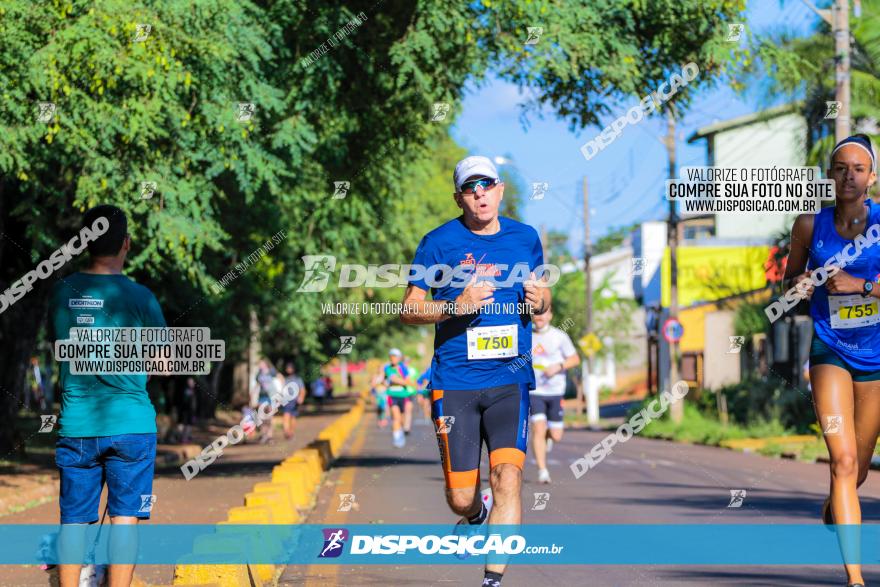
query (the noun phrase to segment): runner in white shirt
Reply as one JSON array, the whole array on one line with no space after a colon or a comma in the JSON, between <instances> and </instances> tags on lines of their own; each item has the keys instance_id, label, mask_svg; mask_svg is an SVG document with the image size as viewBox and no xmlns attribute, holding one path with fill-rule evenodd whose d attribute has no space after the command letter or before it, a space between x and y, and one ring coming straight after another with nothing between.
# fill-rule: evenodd
<instances>
[{"instance_id":1,"label":"runner in white shirt","mask_svg":"<svg viewBox=\"0 0 880 587\"><path fill-rule=\"evenodd\" d=\"M530 397L533 445L535 457L539 471L538 482L547 484L551 482L546 463L546 454L552 446L552 442L559 442L563 434L563 412L561 401L565 392L566 382L565 371L580 364L580 359L569 336L563 331L550 325L553 313L549 309L546 313L532 316L533 331L532 336L532 359L536 382L536 389L530 391Z\"/></svg>"}]
</instances>

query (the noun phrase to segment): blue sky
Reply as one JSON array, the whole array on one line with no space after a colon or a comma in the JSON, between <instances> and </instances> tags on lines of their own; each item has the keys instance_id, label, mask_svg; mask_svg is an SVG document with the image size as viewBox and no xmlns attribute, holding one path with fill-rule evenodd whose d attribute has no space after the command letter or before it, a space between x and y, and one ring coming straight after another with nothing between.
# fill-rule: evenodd
<instances>
[{"instance_id":1,"label":"blue sky","mask_svg":"<svg viewBox=\"0 0 880 587\"><path fill-rule=\"evenodd\" d=\"M572 252L580 254L583 237L581 185L583 175L588 177L591 206L591 238L593 242L614 226L664 217L668 210L663 194L663 182L667 174L666 150L660 139L665 133L665 121L656 116L626 127L613 143L588 162L579 151L580 146L597 135L602 129L594 126L574 133L548 109L542 119L531 113L528 130L522 128L519 105L525 99L516 86L491 77L482 87L468 86L461 114L452 128L452 136L471 153L490 157L508 155L530 191L532 182L548 182L551 188L543 200L523 199L522 212L526 223L567 232ZM697 128L775 105L781 101L767 102L757 91L740 96L723 85L700 93L678 126L677 166L706 164L706 144L704 140L689 144L685 141ZM753 0L748 3L746 24L755 36L783 27L806 35L819 18L798 0ZM603 127L625 112L636 100L601 121Z\"/></svg>"}]
</instances>

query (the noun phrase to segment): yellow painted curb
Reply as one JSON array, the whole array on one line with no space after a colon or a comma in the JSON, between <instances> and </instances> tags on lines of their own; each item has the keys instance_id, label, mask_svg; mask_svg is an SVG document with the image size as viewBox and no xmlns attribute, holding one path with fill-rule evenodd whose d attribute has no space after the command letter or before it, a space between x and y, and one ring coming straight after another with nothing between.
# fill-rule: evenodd
<instances>
[{"instance_id":1,"label":"yellow painted curb","mask_svg":"<svg viewBox=\"0 0 880 587\"><path fill-rule=\"evenodd\" d=\"M290 486L285 483L259 482L254 485L253 490L254 493L277 493L281 494L282 498L289 506L295 510L297 504L294 502Z\"/></svg>"},{"instance_id":2,"label":"yellow painted curb","mask_svg":"<svg viewBox=\"0 0 880 587\"><path fill-rule=\"evenodd\" d=\"M303 521L298 509L306 509L312 506L317 489L320 485L325 466L330 466L323 462L321 450L313 447L298 450L272 470L272 482L258 482L244 498L245 506L230 508L227 521L217 523L217 534L197 538L194 544L194 553L235 552L241 545L235 525L246 524L296 524ZM274 582L278 569L272 564L240 565L177 564L175 568L173 585L214 585L218 587L262 586ZM321 430L316 439L328 441L332 459L338 455L343 445L363 416L369 391L364 389L350 410ZM260 548L276 551L279 547L261 543Z\"/></svg>"},{"instance_id":3,"label":"yellow painted curb","mask_svg":"<svg viewBox=\"0 0 880 587\"><path fill-rule=\"evenodd\" d=\"M286 459L278 466L286 468L294 467L304 475L308 482L309 486L319 486L321 478L321 471L315 464L313 460L309 460L302 456L295 455Z\"/></svg>"},{"instance_id":4,"label":"yellow painted curb","mask_svg":"<svg viewBox=\"0 0 880 587\"><path fill-rule=\"evenodd\" d=\"M263 506L254 506L250 507L234 507L229 510L227 520L230 524L270 524L275 523L270 508Z\"/></svg>"},{"instance_id":5,"label":"yellow painted curb","mask_svg":"<svg viewBox=\"0 0 880 587\"><path fill-rule=\"evenodd\" d=\"M289 500L285 495L280 492L268 493L270 492L252 492L245 495L245 507L262 506L267 507L271 513L275 523L286 524L293 524L300 521L300 517L296 509L291 506Z\"/></svg>"},{"instance_id":6,"label":"yellow painted curb","mask_svg":"<svg viewBox=\"0 0 880 587\"><path fill-rule=\"evenodd\" d=\"M292 465L284 467L278 465L273 469L272 476L273 483L284 483L290 487L291 497L292 501L298 508L307 509L313 501L312 495L315 487L308 485L308 481L304 476L301 468Z\"/></svg>"},{"instance_id":7,"label":"yellow painted curb","mask_svg":"<svg viewBox=\"0 0 880 587\"><path fill-rule=\"evenodd\" d=\"M274 468L272 472L276 469L293 471L303 479L303 488L307 494L309 494L320 485L321 475L311 463L300 458L296 457L290 457Z\"/></svg>"},{"instance_id":8,"label":"yellow painted curb","mask_svg":"<svg viewBox=\"0 0 880 587\"><path fill-rule=\"evenodd\" d=\"M173 585L215 585L221 587L238 587L250 585L249 573L246 565L201 565L176 565L174 574Z\"/></svg>"},{"instance_id":9,"label":"yellow painted curb","mask_svg":"<svg viewBox=\"0 0 880 587\"><path fill-rule=\"evenodd\" d=\"M216 527L216 535L224 537L230 537L239 544L239 552L243 548L247 549L248 554L254 550L258 550L262 554L266 554L271 557L280 557L285 547L274 540L275 536L271 533L264 533L260 528L245 530L241 526L251 526L255 524L243 524L239 522L235 522L223 521L218 523Z\"/></svg>"},{"instance_id":10,"label":"yellow painted curb","mask_svg":"<svg viewBox=\"0 0 880 587\"><path fill-rule=\"evenodd\" d=\"M720 446L733 449L744 450L759 450L770 444L781 444L779 445L792 444L811 443L817 440L816 435L794 435L790 436L784 436L763 438L730 439L719 442Z\"/></svg>"},{"instance_id":11,"label":"yellow painted curb","mask_svg":"<svg viewBox=\"0 0 880 587\"><path fill-rule=\"evenodd\" d=\"M304 458L312 463L314 468L320 473L323 472L323 468L322 461L319 450L314 448L305 448L297 450L293 453L292 457L300 457Z\"/></svg>"}]
</instances>

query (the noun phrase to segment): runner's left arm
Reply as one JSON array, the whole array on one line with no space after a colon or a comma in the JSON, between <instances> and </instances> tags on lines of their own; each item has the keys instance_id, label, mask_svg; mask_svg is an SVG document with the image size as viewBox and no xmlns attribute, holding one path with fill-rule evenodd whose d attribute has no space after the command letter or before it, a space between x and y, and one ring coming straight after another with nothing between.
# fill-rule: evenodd
<instances>
[{"instance_id":1,"label":"runner's left arm","mask_svg":"<svg viewBox=\"0 0 880 587\"><path fill-rule=\"evenodd\" d=\"M530 305L534 314L542 314L550 309L551 301L551 294L549 286L547 285L548 277L546 271L542 271L540 276L535 277L537 269L544 266L543 247L537 232L532 229L534 239L531 252L530 267L531 270L530 279L524 282L525 301Z\"/></svg>"},{"instance_id":2,"label":"runner's left arm","mask_svg":"<svg viewBox=\"0 0 880 587\"><path fill-rule=\"evenodd\" d=\"M545 368L544 372L546 377L551 377L559 373L573 368L580 364L581 360L575 349L570 337L566 334L561 347L561 354L565 357L563 362L555 364Z\"/></svg>"}]
</instances>

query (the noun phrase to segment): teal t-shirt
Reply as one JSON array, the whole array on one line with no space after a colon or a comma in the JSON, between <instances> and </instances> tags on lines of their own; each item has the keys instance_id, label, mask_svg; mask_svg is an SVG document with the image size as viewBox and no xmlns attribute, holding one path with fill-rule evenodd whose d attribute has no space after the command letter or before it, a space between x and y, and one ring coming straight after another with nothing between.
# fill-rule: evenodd
<instances>
[{"instance_id":1,"label":"teal t-shirt","mask_svg":"<svg viewBox=\"0 0 880 587\"><path fill-rule=\"evenodd\" d=\"M59 364L59 379L61 391L60 437L89 437L141 433L156 433L156 414L146 389L147 374L117 375L75 375L70 373L70 363L62 360ZM145 287L120 274L113 275L74 273L55 284L50 297L49 312L50 326L54 340L69 338L70 327L166 327L165 319L155 296Z\"/></svg>"},{"instance_id":2,"label":"teal t-shirt","mask_svg":"<svg viewBox=\"0 0 880 587\"><path fill-rule=\"evenodd\" d=\"M396 367L387 362L383 367L383 371L387 388L387 395L391 397L407 397L411 394L407 387L399 384L392 384L390 380L391 376L408 377L408 370L404 364L400 362Z\"/></svg>"}]
</instances>

